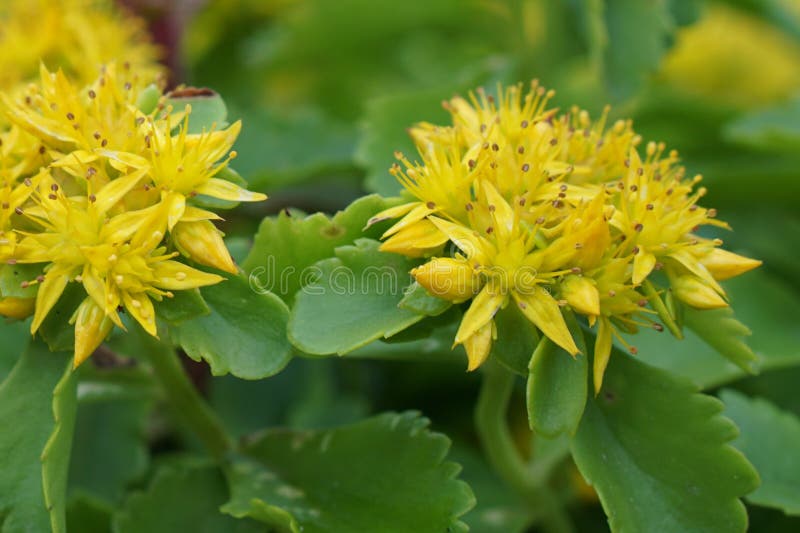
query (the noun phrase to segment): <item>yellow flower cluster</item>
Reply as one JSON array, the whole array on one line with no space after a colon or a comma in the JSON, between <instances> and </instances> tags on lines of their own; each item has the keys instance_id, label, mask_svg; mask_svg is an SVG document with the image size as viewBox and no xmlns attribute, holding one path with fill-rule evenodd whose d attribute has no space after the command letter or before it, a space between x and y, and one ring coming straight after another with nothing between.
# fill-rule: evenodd
<instances>
[{"instance_id":1,"label":"yellow flower cluster","mask_svg":"<svg viewBox=\"0 0 800 533\"><path fill-rule=\"evenodd\" d=\"M423 161L413 163L401 154L391 171L416 200L379 213L370 222L400 218L383 236L382 250L412 257L433 257L411 273L431 294L457 303L472 300L454 339L466 349L471 370L487 359L497 333L493 318L498 310L513 302L541 333L572 355L580 352L563 316L570 311L585 316L598 333L594 351L594 381L599 391L614 337L627 346L619 331L632 333L640 326L664 328L651 317L657 316L677 331L653 278L658 274L682 302L702 310L728 306L720 281L756 267L761 263L720 249L720 241L701 238L694 233L702 225L727 226L714 218L716 213L697 204L706 191L695 187L701 177L686 178L677 156L656 142L643 145L627 120L607 126L607 111L594 123L587 112L574 108L564 115L547 106L552 94L534 83L527 94L519 84L500 91L496 98L479 89L469 100L457 97L444 104L452 116L452 127L420 123L410 131ZM458 250L451 254L443 253L448 241Z\"/></svg>"},{"instance_id":2,"label":"yellow flower cluster","mask_svg":"<svg viewBox=\"0 0 800 533\"><path fill-rule=\"evenodd\" d=\"M16 95L24 91L26 84L37 79L40 62L52 67L58 66L71 78L81 85L91 83L97 75L97 67L113 60L127 63L140 75L140 79L150 81L164 74L164 68L158 64L159 50L150 42L143 20L118 13L112 0L3 0L0 5L0 90Z\"/></svg>"},{"instance_id":3,"label":"yellow flower cluster","mask_svg":"<svg viewBox=\"0 0 800 533\"><path fill-rule=\"evenodd\" d=\"M36 332L70 283L80 283L87 295L70 320L75 323L75 365L86 359L115 326L125 328L119 314L124 310L152 335L157 335L153 301L174 295L170 292L215 284L224 278L201 271L179 261L180 255L200 264L235 273L236 268L213 221L219 216L202 208L203 201L259 201L266 197L246 190L220 176L235 153L230 150L240 130L239 122L222 129L211 127L199 133L190 133L191 108L173 110L150 76L144 78L128 63L118 64L110 62L89 85L73 82L62 71L52 72L41 66L40 80L18 96L2 94L3 112L12 126L0 136L0 259L7 269L29 263L39 273L22 283L24 288L37 291L33 297L6 295L0 299L0 313L19 319L33 313L31 332Z\"/></svg>"}]
</instances>

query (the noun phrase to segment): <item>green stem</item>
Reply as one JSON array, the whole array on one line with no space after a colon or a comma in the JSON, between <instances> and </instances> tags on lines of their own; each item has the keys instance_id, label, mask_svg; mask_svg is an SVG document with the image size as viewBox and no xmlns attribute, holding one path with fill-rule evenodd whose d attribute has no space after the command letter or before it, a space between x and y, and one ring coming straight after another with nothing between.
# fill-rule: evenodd
<instances>
[{"instance_id":1,"label":"green stem","mask_svg":"<svg viewBox=\"0 0 800 533\"><path fill-rule=\"evenodd\" d=\"M536 480L530 475L528 466L521 456L513 441L507 420L507 409L513 390L515 375L490 360L484 365L485 371L475 413L475 423L479 438L490 463L507 484L511 487L532 507L531 514L541 520L543 529L549 533L571 533L574 528L561 503L546 484L546 480Z\"/></svg>"},{"instance_id":2,"label":"green stem","mask_svg":"<svg viewBox=\"0 0 800 533\"><path fill-rule=\"evenodd\" d=\"M202 442L212 456L216 459L222 459L230 450L233 444L222 423L200 395L187 376L179 359L173 347L148 336L148 340L145 344L145 352L158 379L163 387L166 396L176 415Z\"/></svg>"}]
</instances>

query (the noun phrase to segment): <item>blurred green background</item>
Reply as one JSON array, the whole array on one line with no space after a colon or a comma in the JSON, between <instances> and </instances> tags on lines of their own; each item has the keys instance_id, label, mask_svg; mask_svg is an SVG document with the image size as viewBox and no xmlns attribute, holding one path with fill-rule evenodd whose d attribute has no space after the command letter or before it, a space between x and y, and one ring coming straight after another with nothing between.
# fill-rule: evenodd
<instances>
[{"instance_id":1,"label":"blurred green background","mask_svg":"<svg viewBox=\"0 0 800 533\"><path fill-rule=\"evenodd\" d=\"M704 201L735 229L719 235L730 249L764 260L764 267L728 285L736 315L754 331L750 342L761 360L762 374L742 379L741 372L693 336L682 343L653 335L636 340L642 359L684 375L710 391L726 382L800 414L796 385L800 380L800 329L795 318L800 292L800 2L788 0L427 0L421 3L384 0L231 0L176 2L165 8L160 1L130 0L128 5L151 21L157 37L166 45L179 82L212 87L223 95L232 117L244 119L235 167L255 189L270 194L269 202L239 208L224 225L232 248L244 256L260 220L287 207L334 213L364 193L396 194L400 188L387 171L396 149L414 153L405 128L421 120L447 123L440 101L475 87L537 79L558 92L553 105L566 109L575 103L596 115L609 103L612 118L634 118L634 128L647 140L663 141L679 151L689 173L702 173L709 192ZM390 409L420 409L456 441L456 454L478 496L479 508L466 517L475 531L519 531L521 521L508 495L477 457L471 423L477 376L465 373L463 359L457 356L427 364L350 359L317 361L295 359L280 376L260 382L241 382L232 378L212 379L208 393L229 424L241 435L269 423L317 427L353 420L367 413ZM593 494L576 480L571 488L584 496L585 505L575 509L580 531L608 530ZM753 507L751 517L752 531L799 531L800 520ZM491 504L507 513L503 528L494 530L477 521ZM518 423L524 436L524 413Z\"/></svg>"}]
</instances>

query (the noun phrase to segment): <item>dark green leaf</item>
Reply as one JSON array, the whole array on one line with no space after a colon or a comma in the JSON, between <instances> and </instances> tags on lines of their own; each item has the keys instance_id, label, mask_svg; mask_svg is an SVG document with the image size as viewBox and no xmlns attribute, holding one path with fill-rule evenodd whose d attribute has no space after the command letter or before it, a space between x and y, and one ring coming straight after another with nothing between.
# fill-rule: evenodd
<instances>
[{"instance_id":1,"label":"dark green leaf","mask_svg":"<svg viewBox=\"0 0 800 533\"><path fill-rule=\"evenodd\" d=\"M409 271L414 264L400 255L378 252L378 242L367 239L358 239L354 246L344 246L336 249L336 257L317 263L318 278L298 294L289 322L289 336L295 346L304 352L322 355L347 353L382 337L388 337L421 320L423 316L398 307L406 288L411 282Z\"/></svg>"},{"instance_id":2,"label":"dark green leaf","mask_svg":"<svg viewBox=\"0 0 800 533\"><path fill-rule=\"evenodd\" d=\"M107 370L90 370L82 374L80 394L72 458L70 463L69 486L71 495L83 494L90 495L92 499L110 506L120 502L129 483L143 477L149 462L145 425L154 392L146 374L136 368Z\"/></svg>"},{"instance_id":3,"label":"dark green leaf","mask_svg":"<svg viewBox=\"0 0 800 533\"><path fill-rule=\"evenodd\" d=\"M3 341L0 345L0 382L4 379L11 370L29 343L31 338L29 329L30 327L29 322L14 321L10 321L5 323L0 323L0 336Z\"/></svg>"},{"instance_id":4,"label":"dark green leaf","mask_svg":"<svg viewBox=\"0 0 800 533\"><path fill-rule=\"evenodd\" d=\"M265 218L261 224L251 251L242 266L253 284L263 290L270 290L291 304L297 291L311 281L316 270L312 267L316 262L333 256L337 247L352 243L359 237L379 237L381 230L386 225L377 225L364 232L364 228L370 218L378 212L391 206L392 202L383 199L374 194L357 200L331 218L319 213L304 217L283 213L275 217Z\"/></svg>"},{"instance_id":5,"label":"dark green leaf","mask_svg":"<svg viewBox=\"0 0 800 533\"><path fill-rule=\"evenodd\" d=\"M244 278L234 276L219 284L204 288L201 293L211 310L210 314L182 322L171 329L175 342L180 345L191 358L198 360L204 359L210 364L213 375L231 374L244 379L258 379L273 375L283 369L291 357L291 347L286 337L286 324L288 317L288 310L283 302L272 293L258 291L250 286Z\"/></svg>"},{"instance_id":6,"label":"dark green leaf","mask_svg":"<svg viewBox=\"0 0 800 533\"><path fill-rule=\"evenodd\" d=\"M536 329L526 317L521 313L516 305L509 305L504 309L499 310L494 318L497 329L497 339L492 343L491 356L508 368L523 377L527 377L529 373L529 365L533 353L539 341Z\"/></svg>"},{"instance_id":7,"label":"dark green leaf","mask_svg":"<svg viewBox=\"0 0 800 533\"><path fill-rule=\"evenodd\" d=\"M53 533L66 533L66 503L67 483L77 407L77 380L72 369L68 367L66 371L53 390L52 403L52 411L55 424L48 440L41 454L42 470L42 480L45 504L50 514L50 520Z\"/></svg>"},{"instance_id":8,"label":"dark green leaf","mask_svg":"<svg viewBox=\"0 0 800 533\"><path fill-rule=\"evenodd\" d=\"M87 297L86 292L79 283L69 283L59 300L50 311L37 332L47 344L51 351L74 351L74 327L69 325L69 321L82 300Z\"/></svg>"},{"instance_id":9,"label":"dark green leaf","mask_svg":"<svg viewBox=\"0 0 800 533\"><path fill-rule=\"evenodd\" d=\"M725 390L720 396L726 407L725 413L739 426L740 434L732 444L745 454L759 472L762 484L746 498L751 503L780 509L790 515L800 516L800 456L797 452L800 448L800 419L791 413L781 410L769 402L762 399L753 399L731 390Z\"/></svg>"},{"instance_id":10,"label":"dark green leaf","mask_svg":"<svg viewBox=\"0 0 800 533\"><path fill-rule=\"evenodd\" d=\"M466 484L455 479L461 467L444 460L450 444L448 439L427 429L428 421L413 413L386 414L351 425L325 431L298 431L276 430L266 432L247 445L244 452L253 461L238 464L230 476L233 498L225 510L239 515L258 516L270 523L290 524L292 517L304 533L362 533L366 531L397 533L412 531L429 532L466 531L466 526L457 519L474 505L474 497ZM288 514L278 514L277 506Z\"/></svg>"},{"instance_id":11,"label":"dark green leaf","mask_svg":"<svg viewBox=\"0 0 800 533\"><path fill-rule=\"evenodd\" d=\"M205 533L267 533L264 527L250 519L238 520L221 513L218 508L228 499L228 493L223 475L216 467L204 465L167 465L160 469L146 491L132 495L126 502L124 507L114 516L114 532L119 533L173 533L182 532Z\"/></svg>"},{"instance_id":12,"label":"dark green leaf","mask_svg":"<svg viewBox=\"0 0 800 533\"><path fill-rule=\"evenodd\" d=\"M573 357L543 336L531 359L527 387L527 407L530 427L536 432L550 438L557 436L562 433L574 434L577 429L586 405L588 389L588 358L584 353Z\"/></svg>"},{"instance_id":13,"label":"dark green leaf","mask_svg":"<svg viewBox=\"0 0 800 533\"><path fill-rule=\"evenodd\" d=\"M597 490L614 532L661 533L693 531L716 532L744 531L748 523L745 508L738 499L758 486L758 475L741 453L728 444L738 434L735 425L720 415L723 405L714 398L698 394L695 387L662 371L639 362L625 353L614 349L599 395L590 399L572 446L573 455L582 474Z\"/></svg>"},{"instance_id":14,"label":"dark green leaf","mask_svg":"<svg viewBox=\"0 0 800 533\"><path fill-rule=\"evenodd\" d=\"M4 430L0 433L0 512L4 533L38 533L52 530L64 532L64 503L60 485L66 473L71 430L69 426L71 405L70 394L74 394L74 380L69 378L71 361L64 353L51 353L42 343L34 342L27 349L0 387L0 422ZM40 460L46 444L49 448L46 467ZM49 513L45 497L47 489L47 500L54 506ZM51 394L59 386L57 401ZM54 412L59 421L54 420Z\"/></svg>"}]
</instances>

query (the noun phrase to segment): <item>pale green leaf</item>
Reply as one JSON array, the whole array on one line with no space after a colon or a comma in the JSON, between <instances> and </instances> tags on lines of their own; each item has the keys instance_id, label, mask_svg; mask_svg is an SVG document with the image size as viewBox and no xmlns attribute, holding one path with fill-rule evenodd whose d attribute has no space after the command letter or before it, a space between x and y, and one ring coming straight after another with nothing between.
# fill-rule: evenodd
<instances>
[{"instance_id":1,"label":"pale green leaf","mask_svg":"<svg viewBox=\"0 0 800 533\"><path fill-rule=\"evenodd\" d=\"M304 352L322 355L347 353L382 337L389 337L421 320L425 316L397 307L411 281L409 272L414 264L406 258L398 255L378 251L378 242L367 239L360 239L352 246L344 246L336 249L336 257L319 262L315 266L318 276L314 282L307 285L298 295L289 320L288 333L294 345Z\"/></svg>"},{"instance_id":2,"label":"pale green leaf","mask_svg":"<svg viewBox=\"0 0 800 533\"><path fill-rule=\"evenodd\" d=\"M258 379L273 375L282 370L291 358L291 347L286 337L286 325L288 310L283 302L272 293L259 291L250 286L246 280L238 276L232 276L222 283L204 288L201 292L212 313L185 321L171 328L172 337L192 359L208 361L214 375L232 374L243 379Z\"/></svg>"}]
</instances>

